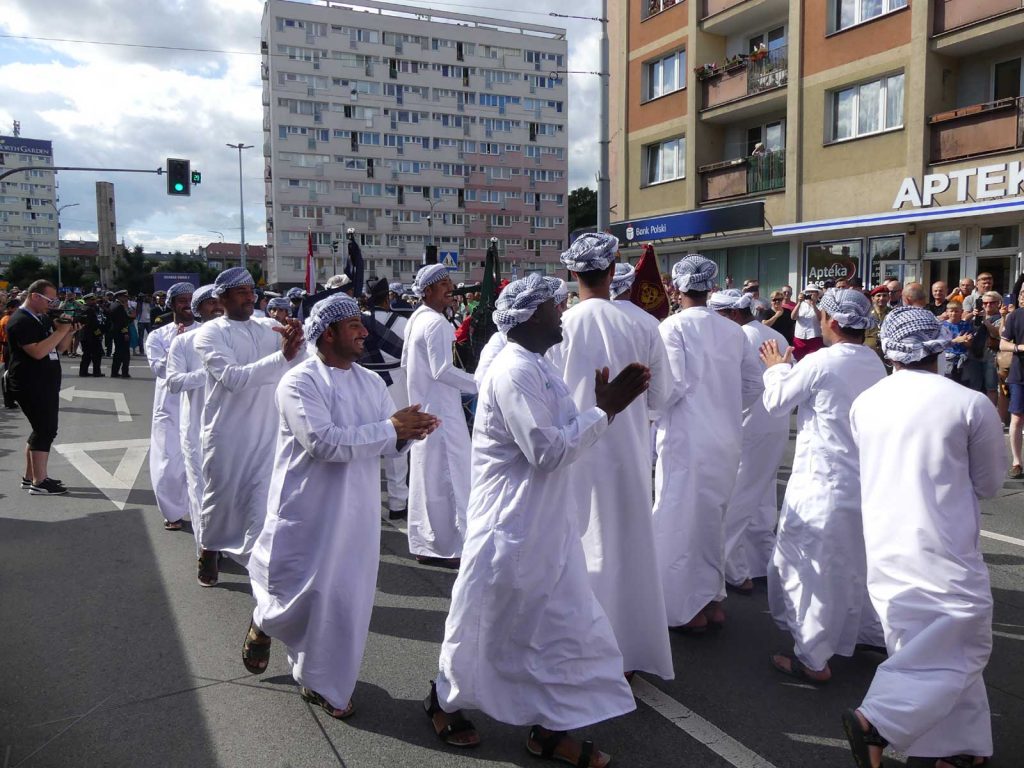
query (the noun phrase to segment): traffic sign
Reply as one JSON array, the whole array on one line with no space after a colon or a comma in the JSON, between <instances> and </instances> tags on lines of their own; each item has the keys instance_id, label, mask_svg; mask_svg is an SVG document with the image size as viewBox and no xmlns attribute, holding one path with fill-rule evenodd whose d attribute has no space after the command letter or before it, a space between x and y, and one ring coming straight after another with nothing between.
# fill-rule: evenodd
<instances>
[{"instance_id":1,"label":"traffic sign","mask_svg":"<svg viewBox=\"0 0 1024 768\"><path fill-rule=\"evenodd\" d=\"M452 251L440 252L440 263L449 268L457 268L459 255L458 252Z\"/></svg>"}]
</instances>

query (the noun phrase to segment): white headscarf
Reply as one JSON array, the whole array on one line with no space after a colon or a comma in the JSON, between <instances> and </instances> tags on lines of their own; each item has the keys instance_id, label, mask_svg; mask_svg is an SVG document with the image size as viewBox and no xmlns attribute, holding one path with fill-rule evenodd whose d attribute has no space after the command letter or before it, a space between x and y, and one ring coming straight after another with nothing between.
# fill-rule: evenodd
<instances>
[{"instance_id":1,"label":"white headscarf","mask_svg":"<svg viewBox=\"0 0 1024 768\"><path fill-rule=\"evenodd\" d=\"M952 333L950 329L939 322L935 316L927 309L907 306L899 306L892 309L886 316L881 326L879 338L882 351L889 360L905 364L916 362L943 351L952 344Z\"/></svg>"},{"instance_id":2,"label":"white headscarf","mask_svg":"<svg viewBox=\"0 0 1024 768\"><path fill-rule=\"evenodd\" d=\"M360 309L358 303L352 298L343 292L339 292L319 301L314 305L304 323L304 334L308 343L315 345L317 341L330 325L340 320L360 316Z\"/></svg>"},{"instance_id":3,"label":"white headscarf","mask_svg":"<svg viewBox=\"0 0 1024 768\"><path fill-rule=\"evenodd\" d=\"M238 267L232 267L221 272L215 279L214 288L215 295L220 296L230 289L245 286L255 286L254 280L246 268Z\"/></svg>"},{"instance_id":4,"label":"white headscarf","mask_svg":"<svg viewBox=\"0 0 1024 768\"><path fill-rule=\"evenodd\" d=\"M861 291L847 288L843 289L832 288L826 292L819 302L818 307L823 310L843 328L862 330L875 327L877 322L871 311L871 302Z\"/></svg>"},{"instance_id":5,"label":"white headscarf","mask_svg":"<svg viewBox=\"0 0 1024 768\"><path fill-rule=\"evenodd\" d=\"M744 293L738 289L726 289L726 290L713 293L709 297L707 303L708 307L714 310L735 309L746 309L751 307L753 296L748 293Z\"/></svg>"},{"instance_id":6,"label":"white headscarf","mask_svg":"<svg viewBox=\"0 0 1024 768\"><path fill-rule=\"evenodd\" d=\"M611 298L615 298L620 295L631 289L636 277L635 268L629 264L621 263L617 263L615 270L615 275L610 286L610 294Z\"/></svg>"},{"instance_id":7,"label":"white headscarf","mask_svg":"<svg viewBox=\"0 0 1024 768\"><path fill-rule=\"evenodd\" d=\"M567 251L563 252L560 258L563 265L571 272L585 272L606 270L615 260L619 247L619 240L612 235L605 233L585 233L576 239Z\"/></svg>"},{"instance_id":8,"label":"white headscarf","mask_svg":"<svg viewBox=\"0 0 1024 768\"><path fill-rule=\"evenodd\" d=\"M412 286L412 290L415 295L421 297L423 296L427 287L448 277L449 271L445 265L441 264L431 264L421 267L416 276Z\"/></svg>"},{"instance_id":9,"label":"white headscarf","mask_svg":"<svg viewBox=\"0 0 1024 768\"><path fill-rule=\"evenodd\" d=\"M686 256L674 265L672 271L673 282L677 289L684 293L691 291L700 292L707 292L713 290L718 273L718 267L716 262L694 253Z\"/></svg>"},{"instance_id":10,"label":"white headscarf","mask_svg":"<svg viewBox=\"0 0 1024 768\"><path fill-rule=\"evenodd\" d=\"M208 284L200 287L193 292L191 302L191 309L194 316L198 319L199 315L199 307L201 303L207 299L216 297L215 288L217 287L213 284Z\"/></svg>"},{"instance_id":11,"label":"white headscarf","mask_svg":"<svg viewBox=\"0 0 1024 768\"><path fill-rule=\"evenodd\" d=\"M555 290L552 279L543 277L537 274L531 274L526 277L508 284L498 297L495 310L492 316L499 331L507 334L511 329L532 317L536 309L547 300L555 298Z\"/></svg>"}]
</instances>

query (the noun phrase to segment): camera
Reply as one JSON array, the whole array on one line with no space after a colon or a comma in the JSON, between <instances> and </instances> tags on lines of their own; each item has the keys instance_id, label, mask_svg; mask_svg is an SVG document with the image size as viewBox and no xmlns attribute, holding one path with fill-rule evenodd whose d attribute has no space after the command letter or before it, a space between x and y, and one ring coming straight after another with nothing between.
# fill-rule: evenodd
<instances>
[{"instance_id":1,"label":"camera","mask_svg":"<svg viewBox=\"0 0 1024 768\"><path fill-rule=\"evenodd\" d=\"M53 322L64 324L81 322L84 313L81 307L77 306L65 308L57 307L50 307L47 311L48 316Z\"/></svg>"}]
</instances>

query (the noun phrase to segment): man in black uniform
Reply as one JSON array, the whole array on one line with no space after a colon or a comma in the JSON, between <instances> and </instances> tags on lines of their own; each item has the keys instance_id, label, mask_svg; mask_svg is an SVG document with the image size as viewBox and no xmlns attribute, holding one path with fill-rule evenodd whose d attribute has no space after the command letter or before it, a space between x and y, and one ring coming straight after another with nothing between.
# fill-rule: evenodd
<instances>
[{"instance_id":1,"label":"man in black uniform","mask_svg":"<svg viewBox=\"0 0 1024 768\"><path fill-rule=\"evenodd\" d=\"M83 297L85 304L81 339L82 355L79 372L80 376L93 376L100 377L105 376L101 371L101 359L103 355L103 339L105 328L105 318L100 311L95 294L91 293ZM88 372L91 365L92 373Z\"/></svg>"},{"instance_id":2,"label":"man in black uniform","mask_svg":"<svg viewBox=\"0 0 1024 768\"><path fill-rule=\"evenodd\" d=\"M113 291L107 291L101 304L101 310L108 323L103 328L105 355L109 357L112 355L113 345L113 333L112 328L109 322L109 314L116 304Z\"/></svg>"},{"instance_id":3,"label":"man in black uniform","mask_svg":"<svg viewBox=\"0 0 1024 768\"><path fill-rule=\"evenodd\" d=\"M113 357L111 378L130 378L129 369L130 350L129 345L130 336L129 327L131 319L128 307L128 295L126 290L119 290L114 295L114 301L108 316L113 343Z\"/></svg>"}]
</instances>

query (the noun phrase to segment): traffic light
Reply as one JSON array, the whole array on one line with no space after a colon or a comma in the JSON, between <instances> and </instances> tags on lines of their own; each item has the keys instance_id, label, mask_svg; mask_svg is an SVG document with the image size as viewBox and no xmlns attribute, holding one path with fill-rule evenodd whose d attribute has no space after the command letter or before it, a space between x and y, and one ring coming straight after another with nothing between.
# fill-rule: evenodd
<instances>
[{"instance_id":1,"label":"traffic light","mask_svg":"<svg viewBox=\"0 0 1024 768\"><path fill-rule=\"evenodd\" d=\"M185 159L167 158L166 162L167 166L167 194L174 196L189 196L191 191L190 161Z\"/></svg>"},{"instance_id":2,"label":"traffic light","mask_svg":"<svg viewBox=\"0 0 1024 768\"><path fill-rule=\"evenodd\" d=\"M201 173L198 171L191 171L191 185L197 185L201 184Z\"/></svg>"},{"instance_id":3,"label":"traffic light","mask_svg":"<svg viewBox=\"0 0 1024 768\"><path fill-rule=\"evenodd\" d=\"M334 240L333 240L331 245L333 253L337 254L339 249L340 241L336 239Z\"/></svg>"}]
</instances>

